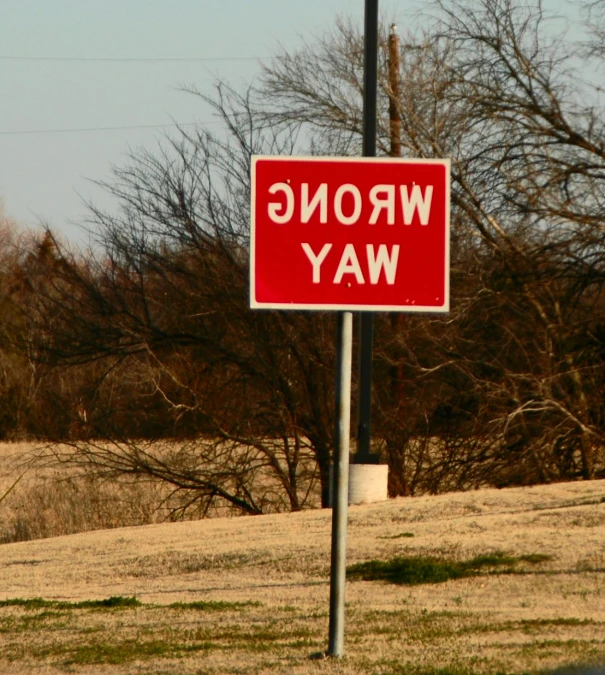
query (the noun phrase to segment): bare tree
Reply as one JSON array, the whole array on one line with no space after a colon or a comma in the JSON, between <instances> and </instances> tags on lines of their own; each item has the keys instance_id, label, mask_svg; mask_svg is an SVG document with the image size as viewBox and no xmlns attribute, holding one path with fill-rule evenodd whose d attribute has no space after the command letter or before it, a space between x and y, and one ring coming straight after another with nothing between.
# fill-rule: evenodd
<instances>
[{"instance_id":1,"label":"bare tree","mask_svg":"<svg viewBox=\"0 0 605 675\"><path fill-rule=\"evenodd\" d=\"M381 335L381 358L390 369L404 349L405 401L422 396L427 405L405 404L391 397L378 376L379 426L395 476L392 492L407 493L414 482L434 490L443 484L467 487L483 482L551 480L579 476L590 478L603 469L602 364L603 247L602 224L605 194L605 137L602 99L573 66L581 47L547 35L548 20L539 3L486 0L479 2L440 2L433 5L432 23L425 32L407 36L402 43L398 107L404 156L452 158L452 253L453 311L446 321L415 318L408 322L408 334L395 334L384 324ZM314 46L286 56L265 69L265 88L278 121L297 119L317 134L341 139L347 133L357 138L337 147L356 151L359 138L358 109L361 36L349 25L340 23L336 32ZM384 61L379 78L381 95L379 137L383 154L388 154L388 103L393 101ZM418 438L436 436L432 452L420 452ZM441 451L446 439L457 450L453 453Z\"/></svg>"},{"instance_id":2,"label":"bare tree","mask_svg":"<svg viewBox=\"0 0 605 675\"><path fill-rule=\"evenodd\" d=\"M331 455L332 319L326 315L251 313L248 308L249 157L254 153L290 153L297 138L290 130L258 128L253 122L249 99L220 84L213 105L228 129L228 140L221 140L200 129L191 134L183 130L159 151L139 151L126 168L115 168L115 182L104 186L120 201L122 212L113 215L92 207L89 227L98 233L100 253L82 257L53 241L54 255L30 269L30 282L35 289L27 312L39 360L73 369L98 363L96 375L84 397L86 436L111 442L78 442L56 458L110 473L130 472L163 480L190 495L191 508L211 509L224 502L248 514L286 508L296 510L314 502L315 484L320 482L326 503L328 469ZM175 448L141 442L138 438L172 437Z\"/></svg>"},{"instance_id":3,"label":"bare tree","mask_svg":"<svg viewBox=\"0 0 605 675\"><path fill-rule=\"evenodd\" d=\"M67 379L71 368L83 378L76 388L80 435L89 437L58 458L108 472L150 476L174 485L186 508L204 511L225 503L247 513L304 508L317 466L325 505L332 440L333 321L329 315L248 311L249 166L251 154L325 153L358 154L361 142L362 38L354 26L341 20L331 33L293 53L286 51L266 70L260 86L240 94L222 83L207 100L225 124L226 138L182 130L156 150L136 152L106 188L118 198L122 211L108 214L91 206L90 229L98 234L98 253L82 257L51 240L48 255L34 256L26 270L30 294L24 318L28 348L37 361ZM375 385L377 436L391 465L391 494L593 477L604 472L603 378L605 350L602 216L605 204L605 137L602 95L583 81L575 68L580 48L545 30L548 20L539 4L497 0L445 0L434 5L425 31L403 36L398 87L391 87L383 35L380 66L379 149L389 154L389 110L399 116L403 156L452 158L452 313L445 318L415 316L404 323L379 321ZM169 435L176 445L168 447L149 442ZM393 372L403 375L403 384L393 387Z\"/></svg>"},{"instance_id":4,"label":"bare tree","mask_svg":"<svg viewBox=\"0 0 605 675\"><path fill-rule=\"evenodd\" d=\"M596 58L599 62L605 55L605 3L601 0L585 0L580 4L585 16L585 23L589 36L585 46L585 55Z\"/></svg>"}]
</instances>

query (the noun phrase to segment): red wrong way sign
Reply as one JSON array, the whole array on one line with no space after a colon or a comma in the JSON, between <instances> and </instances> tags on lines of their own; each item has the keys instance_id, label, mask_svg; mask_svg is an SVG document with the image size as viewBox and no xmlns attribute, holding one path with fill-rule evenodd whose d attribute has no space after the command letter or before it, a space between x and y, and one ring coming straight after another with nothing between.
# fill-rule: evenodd
<instances>
[{"instance_id":1,"label":"red wrong way sign","mask_svg":"<svg viewBox=\"0 0 605 675\"><path fill-rule=\"evenodd\" d=\"M449 160L418 159L254 156L252 160L250 302L252 308L445 312L449 310L449 230L450 174Z\"/></svg>"}]
</instances>

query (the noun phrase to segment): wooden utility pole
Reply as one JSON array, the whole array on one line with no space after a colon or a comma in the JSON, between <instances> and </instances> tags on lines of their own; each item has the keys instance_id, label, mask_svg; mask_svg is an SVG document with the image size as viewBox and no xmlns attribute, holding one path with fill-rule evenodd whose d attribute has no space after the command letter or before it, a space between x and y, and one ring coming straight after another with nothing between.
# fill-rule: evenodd
<instances>
[{"instance_id":1,"label":"wooden utility pole","mask_svg":"<svg viewBox=\"0 0 605 675\"><path fill-rule=\"evenodd\" d=\"M390 144L390 157L400 158L402 153L400 104L400 43L396 24L391 24L388 43L389 116ZM404 398L404 376L402 359L403 355L397 342L394 349L394 363L391 369L391 395L393 407L398 410ZM401 460L400 447L390 447L387 443L387 449L389 465L394 469L391 476L404 476L404 469L400 466ZM404 313L393 313L390 318L393 335L396 341L403 333L405 324ZM396 494L407 493L407 487L404 480L402 484L398 483L392 486Z\"/></svg>"},{"instance_id":2,"label":"wooden utility pole","mask_svg":"<svg viewBox=\"0 0 605 675\"><path fill-rule=\"evenodd\" d=\"M390 131L390 157L401 157L401 120L399 112L400 89L399 82L400 58L400 51L399 38L396 24L391 24L388 42L388 66L389 88L389 109Z\"/></svg>"}]
</instances>

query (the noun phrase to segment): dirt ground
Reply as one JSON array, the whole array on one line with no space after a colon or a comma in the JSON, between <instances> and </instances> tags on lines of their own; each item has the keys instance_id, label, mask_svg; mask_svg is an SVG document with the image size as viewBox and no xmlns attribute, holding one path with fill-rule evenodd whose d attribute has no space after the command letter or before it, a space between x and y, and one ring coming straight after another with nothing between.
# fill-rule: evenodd
<instances>
[{"instance_id":1,"label":"dirt ground","mask_svg":"<svg viewBox=\"0 0 605 675\"><path fill-rule=\"evenodd\" d=\"M539 554L551 557L538 565L521 566L514 574L493 574L429 585L409 586L360 581L347 583L347 622L344 660L314 660L309 657L327 648L331 511L321 509L298 513L165 524L98 531L0 546L0 600L37 598L71 602L133 595L143 604L138 608L106 613L64 610L61 616L40 617L36 625L28 609L0 606L0 672L155 673L425 673L461 675L480 673L571 672L605 663L605 481L587 482L398 499L349 508L348 563L415 555L432 555L460 560L497 550L517 556ZM104 652L84 658L82 649L90 644L125 643L127 636L142 643L152 634L173 647L112 657ZM196 612L185 603L202 603L221 611Z\"/></svg>"}]
</instances>

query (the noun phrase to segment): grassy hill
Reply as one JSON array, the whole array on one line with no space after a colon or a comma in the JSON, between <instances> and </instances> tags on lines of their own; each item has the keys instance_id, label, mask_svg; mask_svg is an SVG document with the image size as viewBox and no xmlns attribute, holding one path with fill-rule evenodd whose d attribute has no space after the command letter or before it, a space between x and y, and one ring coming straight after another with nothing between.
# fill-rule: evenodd
<instances>
[{"instance_id":1,"label":"grassy hill","mask_svg":"<svg viewBox=\"0 0 605 675\"><path fill-rule=\"evenodd\" d=\"M249 518L215 519L98 531L0 546L0 673L139 673L165 675L212 673L310 673L444 675L547 673L573 673L605 663L605 480L394 500L350 508L348 553L351 575L347 587L346 656L341 660L316 658L327 648L331 511L320 510Z\"/></svg>"}]
</instances>

